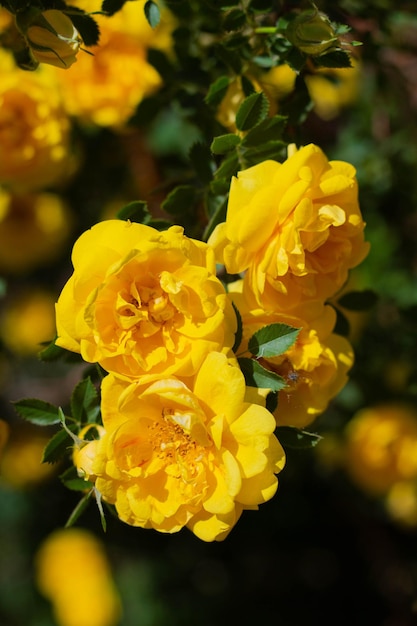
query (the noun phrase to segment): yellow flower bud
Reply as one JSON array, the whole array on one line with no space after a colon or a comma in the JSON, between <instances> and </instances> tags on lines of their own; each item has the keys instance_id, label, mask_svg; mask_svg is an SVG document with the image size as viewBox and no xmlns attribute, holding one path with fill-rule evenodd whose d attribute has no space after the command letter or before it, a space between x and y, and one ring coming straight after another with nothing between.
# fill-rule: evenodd
<instances>
[{"instance_id":1,"label":"yellow flower bud","mask_svg":"<svg viewBox=\"0 0 417 626\"><path fill-rule=\"evenodd\" d=\"M315 8L301 13L288 25L286 33L289 40L293 45L306 54L315 55L319 55L333 48L337 45L337 37L333 27L329 19L324 13L320 12Z\"/></svg>"},{"instance_id":2,"label":"yellow flower bud","mask_svg":"<svg viewBox=\"0 0 417 626\"><path fill-rule=\"evenodd\" d=\"M52 9L41 12L35 10L20 16L16 23L24 36L34 59L39 63L44 63L58 67L67 69L74 63L82 41L80 34L74 26L70 18L61 11Z\"/></svg>"}]
</instances>

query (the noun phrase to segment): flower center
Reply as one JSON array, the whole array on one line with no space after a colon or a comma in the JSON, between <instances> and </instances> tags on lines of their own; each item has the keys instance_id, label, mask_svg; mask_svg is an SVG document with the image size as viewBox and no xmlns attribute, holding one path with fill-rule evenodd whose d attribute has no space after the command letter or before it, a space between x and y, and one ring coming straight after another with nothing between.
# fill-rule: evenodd
<instances>
[{"instance_id":1,"label":"flower center","mask_svg":"<svg viewBox=\"0 0 417 626\"><path fill-rule=\"evenodd\" d=\"M123 291L118 294L116 309L120 326L125 330L139 326L144 334L151 334L155 327L162 325L173 318L176 313L176 309L172 304L167 293L163 290L159 284L155 282L151 287L131 283L129 291Z\"/></svg>"}]
</instances>

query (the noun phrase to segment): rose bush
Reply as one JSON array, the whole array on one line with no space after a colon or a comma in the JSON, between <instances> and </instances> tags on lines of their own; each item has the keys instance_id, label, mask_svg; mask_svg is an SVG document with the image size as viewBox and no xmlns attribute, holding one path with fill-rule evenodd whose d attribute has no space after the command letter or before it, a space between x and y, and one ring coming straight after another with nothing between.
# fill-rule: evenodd
<instances>
[{"instance_id":1,"label":"rose bush","mask_svg":"<svg viewBox=\"0 0 417 626\"><path fill-rule=\"evenodd\" d=\"M128 524L173 533L186 526L204 541L221 540L229 533L244 509L255 509L274 495L277 487L276 475L285 463L284 452L274 435L275 419L262 405L245 401L245 381L240 369L223 354L213 351L206 358L194 379L185 382L175 378L162 377L150 384L130 383L109 375L102 381L102 417L106 434L100 439L85 446L84 458L90 457L89 446L94 457L89 476L96 476L95 486L104 500L115 505L119 518Z\"/></svg>"},{"instance_id":2,"label":"rose bush","mask_svg":"<svg viewBox=\"0 0 417 626\"><path fill-rule=\"evenodd\" d=\"M227 352L233 347L236 317L222 284L216 276L213 252L207 244L186 237L181 227L173 226L163 233L145 225L117 220L109 220L99 223L81 235L74 246L72 257L74 273L65 286L56 305L57 345L80 353L86 362L99 362L105 370L127 377L138 377L147 374L154 376L178 374L185 376L193 375L199 368L207 353L215 350Z\"/></svg>"}]
</instances>

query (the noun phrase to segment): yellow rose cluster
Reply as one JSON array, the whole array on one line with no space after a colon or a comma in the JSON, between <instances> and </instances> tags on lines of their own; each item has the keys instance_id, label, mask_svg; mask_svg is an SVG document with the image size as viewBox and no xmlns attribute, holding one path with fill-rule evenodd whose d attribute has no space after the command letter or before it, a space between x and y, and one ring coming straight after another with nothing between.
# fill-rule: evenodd
<instances>
[{"instance_id":1,"label":"yellow rose cluster","mask_svg":"<svg viewBox=\"0 0 417 626\"><path fill-rule=\"evenodd\" d=\"M219 540L226 536L244 509L254 509L273 496L277 487L276 475L284 466L284 453L274 434L275 421L271 413L247 391L244 378L232 351L236 329L236 315L223 285L217 277L213 250L206 243L186 237L178 225L160 233L150 226L110 219L96 225L80 237L73 249L74 272L64 288L56 306L58 338L57 345L80 353L86 361L99 363L109 374L103 380L101 405L103 424L99 438L75 450L74 461L82 475L95 482L95 487L105 501L115 505L119 518L129 524L173 533L186 526L205 541Z\"/></svg>"},{"instance_id":2,"label":"yellow rose cluster","mask_svg":"<svg viewBox=\"0 0 417 626\"><path fill-rule=\"evenodd\" d=\"M286 455L274 433L276 426L304 427L325 409L330 399L343 387L354 356L348 341L334 333L335 311L324 302L342 286L350 269L367 254L353 168L346 163L330 163L318 147L306 146L282 164L268 161L242 172L232 182L226 222L216 228L208 243L187 237L179 225L160 232L147 225L118 220L103 221L81 235L73 247L73 272L56 303L57 346L80 353L85 361L99 364L107 373L101 384L102 425L97 430L98 440L88 436L89 426L80 433L72 458L80 476L93 483L98 497L115 506L119 518L130 525L171 533L187 527L204 541L223 540L245 509L255 509L274 495ZM293 331L294 338L280 350L267 349L249 359L281 381L276 414L265 400L272 388L257 381L253 386L239 357L253 349L253 339L265 326ZM229 274L242 274L240 279L226 288L216 275L216 262L224 262Z\"/></svg>"},{"instance_id":3,"label":"yellow rose cluster","mask_svg":"<svg viewBox=\"0 0 417 626\"><path fill-rule=\"evenodd\" d=\"M244 275L241 281L231 287L231 295L243 319L243 338L240 350L246 350L247 339L253 331L266 324L283 323L301 328L295 344L281 357L263 359L264 365L284 378L288 386L279 392L278 407L275 414L278 425L306 426L327 407L329 401L345 385L347 373L353 362L353 351L348 341L333 332L336 320L335 312L325 302L339 291L347 279L349 270L359 264L367 254L369 246L364 240L364 225L358 202L358 187L353 166L345 162L329 160L318 146L311 144L296 150L290 149L290 155L284 163L266 161L241 172L232 179L226 221L217 226L209 241L216 253L217 261L224 264L228 273Z\"/></svg>"}]
</instances>

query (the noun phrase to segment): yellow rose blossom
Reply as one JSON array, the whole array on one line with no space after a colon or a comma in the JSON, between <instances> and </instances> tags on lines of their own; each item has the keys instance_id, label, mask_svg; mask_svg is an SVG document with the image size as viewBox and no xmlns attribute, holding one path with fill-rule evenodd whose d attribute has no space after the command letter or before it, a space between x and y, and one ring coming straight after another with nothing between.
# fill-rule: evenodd
<instances>
[{"instance_id":1,"label":"yellow rose blossom","mask_svg":"<svg viewBox=\"0 0 417 626\"><path fill-rule=\"evenodd\" d=\"M280 323L301 329L293 346L280 356L258 359L263 366L273 371L285 379L287 386L278 393L278 407L274 413L278 426L287 425L302 428L309 424L326 409L330 400L346 385L348 372L353 364L353 351L349 341L333 332L337 315L331 306L324 306L320 303L313 303L289 314L284 311L269 312L258 308L250 308L249 300L243 292L243 280L229 286L230 294L242 318L243 333L242 342L236 353L244 354L250 337L264 326L275 323Z\"/></svg>"},{"instance_id":2,"label":"yellow rose blossom","mask_svg":"<svg viewBox=\"0 0 417 626\"><path fill-rule=\"evenodd\" d=\"M37 585L43 595L51 601L57 626L115 626L119 623L121 611L119 595L113 579L109 563L102 544L88 531L76 528L55 531L47 537L38 550L35 561L35 577Z\"/></svg>"},{"instance_id":3,"label":"yellow rose blossom","mask_svg":"<svg viewBox=\"0 0 417 626\"><path fill-rule=\"evenodd\" d=\"M58 336L57 345L80 353L86 362L100 362L104 369L125 377L138 377L145 374L160 375L179 374L185 376L194 374L199 368L207 353L213 350L228 352L233 347L236 318L222 284L215 275L214 255L208 244L185 237L182 227L174 226L163 232L159 232L149 226L116 220L109 220L98 224L82 235L75 244L72 257L74 272L61 293L56 308L56 316Z\"/></svg>"},{"instance_id":4,"label":"yellow rose blossom","mask_svg":"<svg viewBox=\"0 0 417 626\"><path fill-rule=\"evenodd\" d=\"M61 85L68 114L79 118L86 123L115 128L123 126L132 115L143 98L155 92L162 85L160 76L153 66L147 61L147 51L150 46L165 49L170 45L172 27L166 25L165 19L155 30L148 25L142 5L127 2L121 10L111 17L98 15L94 16L100 28L100 44L92 49L93 55L85 55L79 56L76 64L71 68L71 72L56 72ZM77 5L85 10L92 8L92 3L85 3L80 0ZM170 14L163 12L163 16Z\"/></svg>"},{"instance_id":5,"label":"yellow rose blossom","mask_svg":"<svg viewBox=\"0 0 417 626\"><path fill-rule=\"evenodd\" d=\"M359 93L361 77L361 66L358 61L352 60L352 67L344 68L324 68L318 69L312 74L306 75L305 80L311 98L314 103L314 110L317 115L324 120L332 120L346 107L354 103L358 97Z\"/></svg>"},{"instance_id":6,"label":"yellow rose blossom","mask_svg":"<svg viewBox=\"0 0 417 626\"><path fill-rule=\"evenodd\" d=\"M387 404L363 409L359 411L349 423L346 429L346 447L345 456L346 470L354 481L366 491L374 495L385 495L393 485L400 482L417 480L417 412L404 405Z\"/></svg>"},{"instance_id":7,"label":"yellow rose blossom","mask_svg":"<svg viewBox=\"0 0 417 626\"><path fill-rule=\"evenodd\" d=\"M0 475L3 481L17 489L24 489L35 485L48 478L56 472L56 465L42 463L43 453L50 437L42 432L41 429L23 426L19 429L11 430L10 436L5 446L1 456L0 471Z\"/></svg>"},{"instance_id":8,"label":"yellow rose blossom","mask_svg":"<svg viewBox=\"0 0 417 626\"><path fill-rule=\"evenodd\" d=\"M51 261L61 252L71 230L72 216L67 206L59 195L45 192L33 192L24 194L10 193L0 187L0 272L16 274L31 271L35 268Z\"/></svg>"},{"instance_id":9,"label":"yellow rose blossom","mask_svg":"<svg viewBox=\"0 0 417 626\"><path fill-rule=\"evenodd\" d=\"M3 342L11 351L24 356L37 354L42 347L42 342L50 342L55 334L54 296L41 289L33 289L7 301L0 319L0 335Z\"/></svg>"},{"instance_id":10,"label":"yellow rose blossom","mask_svg":"<svg viewBox=\"0 0 417 626\"><path fill-rule=\"evenodd\" d=\"M244 509L255 509L273 496L277 488L276 474L282 469L285 461L283 450L274 435L275 419L263 406L245 401L245 381L240 369L223 354L212 351L203 363L194 380L187 383L175 378L162 378L150 384L130 383L109 375L102 382L102 415L106 435L99 440L93 465L97 488L104 500L115 505L119 518L130 525L172 533L186 526L204 541L222 540L230 532Z\"/></svg>"},{"instance_id":11,"label":"yellow rose blossom","mask_svg":"<svg viewBox=\"0 0 417 626\"><path fill-rule=\"evenodd\" d=\"M78 475L86 480L94 482L95 478L93 471L93 465L95 457L97 453L98 441L106 432L102 426L94 424L89 424L82 429L78 435L81 443L74 445L73 456L73 463L77 470ZM94 436L91 440L85 439L92 430Z\"/></svg>"},{"instance_id":12,"label":"yellow rose blossom","mask_svg":"<svg viewBox=\"0 0 417 626\"><path fill-rule=\"evenodd\" d=\"M63 107L61 96L53 76L47 67L38 72L28 72L16 68L10 53L0 49L0 183L20 192L33 189L38 189L57 182L67 175L71 156L69 150L69 121Z\"/></svg>"},{"instance_id":13,"label":"yellow rose blossom","mask_svg":"<svg viewBox=\"0 0 417 626\"><path fill-rule=\"evenodd\" d=\"M216 227L209 241L216 251L219 262L223 261L229 273L234 274L248 270L248 280L262 308L274 310L275 306L291 308L306 300L324 300L339 290L347 279L349 269L360 263L368 252L368 244L364 242L364 225L357 199L358 190L354 166L342 161L329 161L319 147L311 144L293 153L283 164L269 160L241 172L232 179L226 221Z\"/></svg>"}]
</instances>

